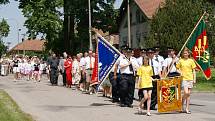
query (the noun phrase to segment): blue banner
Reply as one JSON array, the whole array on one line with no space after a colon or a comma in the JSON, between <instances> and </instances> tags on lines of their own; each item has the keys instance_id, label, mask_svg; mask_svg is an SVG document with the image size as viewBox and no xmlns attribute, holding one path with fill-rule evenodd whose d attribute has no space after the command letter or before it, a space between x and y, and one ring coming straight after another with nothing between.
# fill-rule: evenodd
<instances>
[{"instance_id":1,"label":"blue banner","mask_svg":"<svg viewBox=\"0 0 215 121\"><path fill-rule=\"evenodd\" d=\"M115 63L118 59L120 57L120 53L112 46L107 41L100 37L98 37L98 52L99 58L98 56L99 60L99 81L102 83L108 75L110 72Z\"/></svg>"}]
</instances>

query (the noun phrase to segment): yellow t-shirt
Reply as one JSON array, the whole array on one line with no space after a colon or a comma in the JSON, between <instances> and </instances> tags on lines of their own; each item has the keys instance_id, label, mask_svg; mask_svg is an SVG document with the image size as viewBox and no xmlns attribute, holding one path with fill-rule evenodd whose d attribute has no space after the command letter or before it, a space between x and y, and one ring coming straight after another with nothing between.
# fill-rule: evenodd
<instances>
[{"instance_id":1,"label":"yellow t-shirt","mask_svg":"<svg viewBox=\"0 0 215 121\"><path fill-rule=\"evenodd\" d=\"M139 81L139 89L144 88L148 88L153 87L152 84L152 80L151 76L153 75L153 71L151 66L141 66L137 71L137 75L142 79L140 80Z\"/></svg>"},{"instance_id":2,"label":"yellow t-shirt","mask_svg":"<svg viewBox=\"0 0 215 121\"><path fill-rule=\"evenodd\" d=\"M191 81L194 80L193 75L193 69L196 68L196 65L194 61L192 60L194 59L182 59L184 58L180 59L176 66L181 72L181 74L183 78L183 80Z\"/></svg>"}]
</instances>

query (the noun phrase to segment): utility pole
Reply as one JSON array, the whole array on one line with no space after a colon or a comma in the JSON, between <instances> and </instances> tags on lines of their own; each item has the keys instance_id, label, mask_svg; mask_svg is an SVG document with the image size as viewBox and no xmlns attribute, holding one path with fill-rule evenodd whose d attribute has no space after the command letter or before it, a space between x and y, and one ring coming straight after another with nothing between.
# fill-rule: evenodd
<instances>
[{"instance_id":1,"label":"utility pole","mask_svg":"<svg viewBox=\"0 0 215 121\"><path fill-rule=\"evenodd\" d=\"M132 47L131 42L131 34L130 21L130 7L129 3L130 5L130 0L126 1L128 2L127 7L127 11L128 15L127 13L128 19L127 17L128 21L127 19L128 23L128 44L130 49Z\"/></svg>"},{"instance_id":2,"label":"utility pole","mask_svg":"<svg viewBox=\"0 0 215 121\"><path fill-rule=\"evenodd\" d=\"M88 4L89 14L89 42L90 46L89 49L92 50L93 50L92 41L92 34L91 30L92 32L91 19L91 4L90 0L88 0Z\"/></svg>"}]
</instances>

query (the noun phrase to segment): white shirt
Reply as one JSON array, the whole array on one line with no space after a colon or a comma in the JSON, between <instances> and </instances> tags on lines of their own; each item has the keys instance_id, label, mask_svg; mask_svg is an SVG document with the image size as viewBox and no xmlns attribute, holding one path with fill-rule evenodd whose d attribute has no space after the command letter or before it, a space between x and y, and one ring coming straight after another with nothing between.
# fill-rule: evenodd
<instances>
[{"instance_id":1,"label":"white shirt","mask_svg":"<svg viewBox=\"0 0 215 121\"><path fill-rule=\"evenodd\" d=\"M75 73L79 73L80 69L80 62L76 61L78 60L76 59L74 60L72 66L73 64L72 68L72 72Z\"/></svg>"},{"instance_id":2,"label":"white shirt","mask_svg":"<svg viewBox=\"0 0 215 121\"><path fill-rule=\"evenodd\" d=\"M80 62L81 69L85 67L85 57L81 57Z\"/></svg>"},{"instance_id":3,"label":"white shirt","mask_svg":"<svg viewBox=\"0 0 215 121\"><path fill-rule=\"evenodd\" d=\"M162 66L155 60L153 59L149 59L149 65L152 66L153 70L153 74L155 75L159 75L159 74L162 70ZM152 63L151 61L152 60Z\"/></svg>"},{"instance_id":4,"label":"white shirt","mask_svg":"<svg viewBox=\"0 0 215 121\"><path fill-rule=\"evenodd\" d=\"M137 57L137 62L139 66L142 66L143 62L143 57L141 55L138 59Z\"/></svg>"},{"instance_id":5,"label":"white shirt","mask_svg":"<svg viewBox=\"0 0 215 121\"><path fill-rule=\"evenodd\" d=\"M85 59L85 69L90 69L90 67L91 65L93 69L94 67L95 59L96 58L92 57L87 56Z\"/></svg>"},{"instance_id":6,"label":"white shirt","mask_svg":"<svg viewBox=\"0 0 215 121\"><path fill-rule=\"evenodd\" d=\"M168 69L169 67L170 69L170 65L172 62L174 60L170 57L169 57L165 59L163 65L162 66ZM177 70L175 66L175 64L173 64L172 69L171 68L170 72L177 72ZM177 58L175 58L175 62L176 62L180 59Z\"/></svg>"},{"instance_id":7,"label":"white shirt","mask_svg":"<svg viewBox=\"0 0 215 121\"><path fill-rule=\"evenodd\" d=\"M127 58L122 56L119 58L119 62L120 70L121 74L133 74L133 73L129 68L129 66L128 66L121 68L121 66L128 65L129 62ZM133 71L136 71L139 66L136 60L136 58L132 57L131 56L130 61L131 62L133 69Z\"/></svg>"},{"instance_id":8,"label":"white shirt","mask_svg":"<svg viewBox=\"0 0 215 121\"><path fill-rule=\"evenodd\" d=\"M164 59L162 56L158 55L157 54L157 58L155 54L153 58L154 60L158 59L159 64L162 65L163 65Z\"/></svg>"}]
</instances>

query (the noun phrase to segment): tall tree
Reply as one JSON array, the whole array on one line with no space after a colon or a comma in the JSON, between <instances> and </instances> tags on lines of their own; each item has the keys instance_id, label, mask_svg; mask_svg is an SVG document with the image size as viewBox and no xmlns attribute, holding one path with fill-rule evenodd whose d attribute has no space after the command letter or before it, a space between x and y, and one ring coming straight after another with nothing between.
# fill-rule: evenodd
<instances>
[{"instance_id":1,"label":"tall tree","mask_svg":"<svg viewBox=\"0 0 215 121\"><path fill-rule=\"evenodd\" d=\"M9 0L0 0L0 4L5 4L9 3Z\"/></svg>"},{"instance_id":2,"label":"tall tree","mask_svg":"<svg viewBox=\"0 0 215 121\"><path fill-rule=\"evenodd\" d=\"M89 12L88 5L88 1L86 0L75 0L71 1L67 0L64 0L64 9L65 13L64 26L64 32L65 36L64 40L68 42L70 41L71 43L71 48L73 53L76 52L87 50L89 47L89 30L88 32L89 26L89 22L88 15L89 17L88 10ZM105 32L107 31L111 32L115 31L116 27L116 20L118 11L114 9L113 3L114 5L115 0L91 0L91 5L92 23L92 27L95 28L101 29ZM68 16L70 17L70 23L69 21L70 26L68 26ZM76 35L75 33L74 35L74 27L77 31ZM67 36L67 33L70 33L70 37ZM68 32L69 29L70 32ZM69 41L66 40L69 39Z\"/></svg>"},{"instance_id":3,"label":"tall tree","mask_svg":"<svg viewBox=\"0 0 215 121\"><path fill-rule=\"evenodd\" d=\"M51 49L59 52L66 51L69 53L76 53L81 50L86 50L88 47L89 40L88 27L89 23L88 16L88 0L19 0L20 4L19 7L22 11L24 15L27 19L25 22L25 26L28 28L28 32L30 37L35 36L39 34L43 34L47 41L47 46L46 44L47 49ZM116 27L116 10L114 10L113 4L115 0L91 0L92 16L92 26L105 31L113 31ZM64 20L60 19L62 14L64 16ZM64 11L61 10L62 6Z\"/></svg>"},{"instance_id":4,"label":"tall tree","mask_svg":"<svg viewBox=\"0 0 215 121\"><path fill-rule=\"evenodd\" d=\"M9 31L9 25L8 25L6 20L4 19L3 18L1 22L0 20L0 57L2 53L3 54L6 50L6 47L3 42L2 39L3 37L7 37L9 33L10 29Z\"/></svg>"},{"instance_id":5,"label":"tall tree","mask_svg":"<svg viewBox=\"0 0 215 121\"><path fill-rule=\"evenodd\" d=\"M62 13L63 1L61 0L19 0L20 4L19 3L19 8L22 9L23 14L27 19L25 22L25 26L27 27L28 31L29 37L34 38L38 35L41 34L47 40L46 45L46 49L51 49L55 51L60 51L63 47L59 39L61 35L60 34L62 31L62 27L63 20L61 19Z\"/></svg>"},{"instance_id":6,"label":"tall tree","mask_svg":"<svg viewBox=\"0 0 215 121\"><path fill-rule=\"evenodd\" d=\"M166 50L167 46L171 46L179 50L182 46L186 40L193 29L198 20L204 12L205 11L208 13L206 18L209 41L211 47L209 48L213 49L213 53L214 52L215 42L215 35L210 34L213 32L214 34L215 28L215 20L213 10L214 12L214 4L211 3L206 0L166 0L166 1L158 11L156 15L153 18L151 22L151 29L148 40L146 43L149 47L151 46L158 45L160 46L162 50Z\"/></svg>"}]
</instances>

